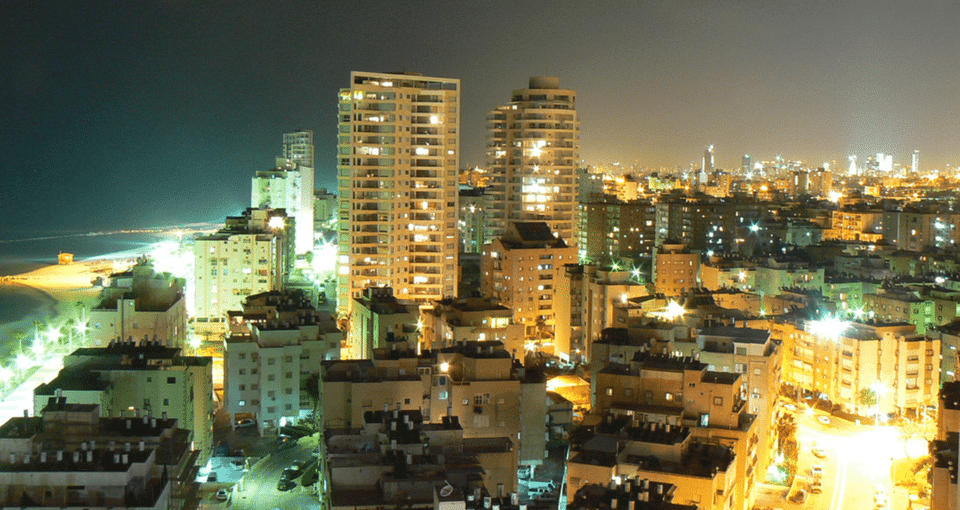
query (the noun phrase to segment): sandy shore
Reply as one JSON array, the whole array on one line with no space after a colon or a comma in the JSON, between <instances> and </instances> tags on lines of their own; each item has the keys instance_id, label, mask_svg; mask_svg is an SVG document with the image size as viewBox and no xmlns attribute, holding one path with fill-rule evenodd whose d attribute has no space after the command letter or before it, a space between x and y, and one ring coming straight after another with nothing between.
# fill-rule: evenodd
<instances>
[{"instance_id":1,"label":"sandy shore","mask_svg":"<svg viewBox=\"0 0 960 510\"><path fill-rule=\"evenodd\" d=\"M6 357L10 350L17 347L16 333L19 329L27 334L24 344L32 341L35 332L34 321L38 320L42 323L41 332L52 326L62 326L68 319L74 319L79 322L81 314L80 302L87 311L94 304L101 288L93 286L92 281L99 276L105 276L113 271L113 265L108 262L92 261L94 262L78 262L68 265L51 265L24 274L8 277L0 277L0 285L11 286L28 287L33 290L43 303L31 314L18 321L0 324L0 356Z\"/></svg>"}]
</instances>

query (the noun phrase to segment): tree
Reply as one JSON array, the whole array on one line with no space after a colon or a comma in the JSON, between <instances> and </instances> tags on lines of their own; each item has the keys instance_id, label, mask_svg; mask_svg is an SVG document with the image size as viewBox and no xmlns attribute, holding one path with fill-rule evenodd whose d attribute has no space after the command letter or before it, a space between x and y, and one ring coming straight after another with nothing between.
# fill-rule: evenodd
<instances>
[{"instance_id":1,"label":"tree","mask_svg":"<svg viewBox=\"0 0 960 510\"><path fill-rule=\"evenodd\" d=\"M877 405L878 401L877 393L873 389L865 388L859 392L859 404L865 408Z\"/></svg>"}]
</instances>

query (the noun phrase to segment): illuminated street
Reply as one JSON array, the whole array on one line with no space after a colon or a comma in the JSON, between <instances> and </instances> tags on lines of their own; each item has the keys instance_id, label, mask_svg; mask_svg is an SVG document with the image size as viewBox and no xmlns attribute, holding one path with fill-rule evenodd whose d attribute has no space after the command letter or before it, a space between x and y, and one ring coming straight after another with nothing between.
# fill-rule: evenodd
<instances>
[{"instance_id":1,"label":"illuminated street","mask_svg":"<svg viewBox=\"0 0 960 510\"><path fill-rule=\"evenodd\" d=\"M891 477L891 460L908 457L908 453L915 457L926 454L926 443L916 439L906 442L902 440L900 432L896 427L858 425L830 416L830 424L822 424L816 419L823 414L800 413L798 432L800 451L798 476L806 485L812 480L811 467L818 462L823 464L823 494L812 494L804 506L785 502L783 508L812 508L838 510L875 509L874 496L878 488L882 488L889 496L888 509L907 509L908 497L906 490L902 488L895 489ZM825 459L817 459L812 451L815 446L825 451Z\"/></svg>"}]
</instances>

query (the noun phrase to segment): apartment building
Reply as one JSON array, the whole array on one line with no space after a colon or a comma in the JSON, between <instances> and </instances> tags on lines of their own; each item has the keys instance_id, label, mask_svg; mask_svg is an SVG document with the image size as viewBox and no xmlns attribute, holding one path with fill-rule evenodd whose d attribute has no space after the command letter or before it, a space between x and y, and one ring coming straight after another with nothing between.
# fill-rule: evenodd
<instances>
[{"instance_id":1,"label":"apartment building","mask_svg":"<svg viewBox=\"0 0 960 510\"><path fill-rule=\"evenodd\" d=\"M148 415L176 420L192 450L197 450L202 460L213 454L212 429L215 407L212 383L212 358L206 357L182 356L182 350L151 342L141 343L115 341L104 347L80 348L63 358L64 367L52 381L35 387L33 407L35 415L39 415L52 397L62 397L75 404L91 404L96 406L103 417L118 416L131 409L137 409Z\"/></svg>"},{"instance_id":2,"label":"apartment building","mask_svg":"<svg viewBox=\"0 0 960 510\"><path fill-rule=\"evenodd\" d=\"M788 257L770 257L757 265L755 280L757 291L767 296L775 296L781 294L782 289L810 289L819 291L823 287L824 277L824 268L812 263Z\"/></svg>"},{"instance_id":3,"label":"apartment building","mask_svg":"<svg viewBox=\"0 0 960 510\"><path fill-rule=\"evenodd\" d=\"M85 333L88 344L96 346L105 346L117 339L139 341L145 338L157 341L168 347L179 348L185 345L187 318L184 291L185 281L165 273L157 273L149 259L143 258L129 270L122 273L111 275L110 284L101 291L98 301L90 310L89 327Z\"/></svg>"},{"instance_id":4,"label":"apartment building","mask_svg":"<svg viewBox=\"0 0 960 510\"><path fill-rule=\"evenodd\" d=\"M343 334L329 316L315 310L303 294L292 291L275 291L251 296L243 303L242 311L230 312L230 333L224 341L224 407L235 423L237 419L248 417L256 418L260 432L282 426L284 421L291 421L311 415L319 403L308 386L319 380L321 363L326 360L339 358Z\"/></svg>"},{"instance_id":5,"label":"apartment building","mask_svg":"<svg viewBox=\"0 0 960 510\"><path fill-rule=\"evenodd\" d=\"M576 248L567 245L564 239L556 235L545 222L510 223L503 235L484 247L481 256L481 294L485 297L492 298L514 311L514 320L524 325L527 340L552 340L555 322L554 304L557 280L563 265L577 261ZM540 342L541 348L549 352L553 350L549 342Z\"/></svg>"},{"instance_id":6,"label":"apartment building","mask_svg":"<svg viewBox=\"0 0 960 510\"><path fill-rule=\"evenodd\" d=\"M365 412L363 427L354 431L337 432L329 436L331 484L329 494L332 510L373 510L401 505L405 508L431 510L479 510L497 505L501 510L519 510L520 506L516 485L516 453L509 438L481 439L463 438L463 430L455 416L436 424L426 423L418 410L385 409Z\"/></svg>"},{"instance_id":7,"label":"apartment building","mask_svg":"<svg viewBox=\"0 0 960 510\"><path fill-rule=\"evenodd\" d=\"M340 90L338 150L339 246L338 313L350 314L355 299L368 287L392 287L399 298L423 304L456 295L458 254L458 175L460 151L460 80L428 77L415 73L375 73L353 71L350 78L350 86Z\"/></svg>"},{"instance_id":8,"label":"apartment building","mask_svg":"<svg viewBox=\"0 0 960 510\"><path fill-rule=\"evenodd\" d=\"M560 79L553 77L539 76L530 78L528 88L514 90L510 102L489 113L487 119L487 166L490 175L487 192L492 197L488 211L489 227L486 236L486 244L505 234L510 222L544 222L561 238L571 243L576 243L576 219L579 181L576 170L579 158L580 137L575 91L560 88Z\"/></svg>"},{"instance_id":9,"label":"apartment building","mask_svg":"<svg viewBox=\"0 0 960 510\"><path fill-rule=\"evenodd\" d=\"M717 488L709 500L699 500L709 508L732 508L742 510L751 508L755 499L755 483L760 475L758 449L767 447L759 443L765 440L758 429L755 415L748 412L746 378L741 373L708 371L708 365L692 357L679 357L640 350L626 363L610 363L595 375L597 382L596 406L591 413L601 417L607 415L622 416L638 424L655 423L689 428L691 436L701 443L730 449L729 474L721 481L726 485Z\"/></svg>"},{"instance_id":10,"label":"apartment building","mask_svg":"<svg viewBox=\"0 0 960 510\"><path fill-rule=\"evenodd\" d=\"M569 458L567 470L567 499L573 501L582 497L579 493L593 485L619 487L624 478L636 477L646 481L646 485L656 484L671 487L672 502L677 505L688 505L693 508L715 510L734 508L737 481L735 453L729 447L704 442L694 437L688 427L652 422L637 421L628 416L614 416L607 413L603 422L595 426L595 433Z\"/></svg>"},{"instance_id":11,"label":"apartment building","mask_svg":"<svg viewBox=\"0 0 960 510\"><path fill-rule=\"evenodd\" d=\"M375 350L384 346L386 342L407 340L414 342L419 341L421 324L420 319L420 306L413 302L399 299L393 293L394 289L387 287L369 287L363 290L361 297L354 298L353 312L349 324L350 335L348 340L349 356L358 359L367 359L372 357Z\"/></svg>"},{"instance_id":12,"label":"apartment building","mask_svg":"<svg viewBox=\"0 0 960 510\"><path fill-rule=\"evenodd\" d=\"M580 204L577 228L577 243L580 259L601 265L637 259L652 252L656 235L655 228L656 208L650 202L634 200L627 202L622 202L611 197Z\"/></svg>"},{"instance_id":13,"label":"apartment building","mask_svg":"<svg viewBox=\"0 0 960 510\"><path fill-rule=\"evenodd\" d=\"M771 449L776 443L777 433L774 421L780 391L782 364L782 355L779 345L773 341L769 330L740 327L714 326L700 330L696 339L696 352L701 362L708 364L708 370L741 373L746 385L746 407L748 412L756 416L757 433L767 448L758 448L758 472L765 473L770 460Z\"/></svg>"},{"instance_id":14,"label":"apartment building","mask_svg":"<svg viewBox=\"0 0 960 510\"><path fill-rule=\"evenodd\" d=\"M120 508L142 510L178 510L183 508L187 495L187 486L183 481L195 467L187 432L178 428L176 419L150 417L106 418L96 404L69 404L63 398L52 398L41 412L42 416L12 418L0 427L0 504L9 508Z\"/></svg>"},{"instance_id":15,"label":"apartment building","mask_svg":"<svg viewBox=\"0 0 960 510\"><path fill-rule=\"evenodd\" d=\"M195 266L195 287L196 327L200 332L208 330L222 332L226 330L226 311L239 309L247 296L264 292L283 289L294 259L292 221L283 210L250 208L240 216L227 218L224 228L214 234L199 236L194 244Z\"/></svg>"},{"instance_id":16,"label":"apartment building","mask_svg":"<svg viewBox=\"0 0 960 510\"><path fill-rule=\"evenodd\" d=\"M502 342L505 350L516 356L521 355L524 351L524 327L513 319L513 311L493 300L478 298L460 298L437 301L432 308L423 310L422 315L423 331L422 338L423 346L428 349L438 349L461 344L465 342L486 341L490 340Z\"/></svg>"},{"instance_id":17,"label":"apartment building","mask_svg":"<svg viewBox=\"0 0 960 510\"><path fill-rule=\"evenodd\" d=\"M883 211L882 228L884 238L887 242L901 250L919 251L932 247L941 248L948 248L960 241L960 214L945 211L941 204L933 203L915 203Z\"/></svg>"},{"instance_id":18,"label":"apartment building","mask_svg":"<svg viewBox=\"0 0 960 510\"><path fill-rule=\"evenodd\" d=\"M601 331L608 327L625 326L616 322L615 317L616 305L626 303L632 299L648 295L647 287L638 281L638 277L631 271L593 265L566 265L558 275L554 305L556 317L555 338L555 353L564 360L590 360L592 341L600 336Z\"/></svg>"},{"instance_id":19,"label":"apartment building","mask_svg":"<svg viewBox=\"0 0 960 510\"><path fill-rule=\"evenodd\" d=\"M842 208L832 212L831 228L824 232L824 239L831 240L876 242L883 239L883 228L884 210L857 205Z\"/></svg>"},{"instance_id":20,"label":"apartment building","mask_svg":"<svg viewBox=\"0 0 960 510\"><path fill-rule=\"evenodd\" d=\"M670 297L678 297L695 288L699 287L699 277L700 257L698 253L689 251L685 245L667 242L658 247L654 255L653 274L653 282L657 293Z\"/></svg>"},{"instance_id":21,"label":"apartment building","mask_svg":"<svg viewBox=\"0 0 960 510\"><path fill-rule=\"evenodd\" d=\"M324 362L324 388L323 411L327 429L361 429L365 414L386 406L404 411L417 410L426 423L438 424L454 416L463 427L463 438L510 438L518 454L518 463L522 466L537 466L544 460L545 442L546 391L545 380L540 372L525 369L496 341L479 341L418 353L403 342L378 350L373 359L332 361Z\"/></svg>"},{"instance_id":22,"label":"apartment building","mask_svg":"<svg viewBox=\"0 0 960 510\"><path fill-rule=\"evenodd\" d=\"M939 398L939 408L936 439L930 442L930 450L933 461L929 475L931 487L930 508L949 510L955 510L960 509L960 487L958 487L958 466L960 466L960 400L960 382L949 382L944 384L940 391Z\"/></svg>"},{"instance_id":23,"label":"apartment building","mask_svg":"<svg viewBox=\"0 0 960 510\"><path fill-rule=\"evenodd\" d=\"M878 411L883 414L914 415L919 409L936 401L941 348L939 338L916 335L914 326L903 322L891 323L877 321L849 323L831 320L812 320L808 318L792 317L771 323L772 335L783 343L783 381L793 384L802 389L824 394L831 401L849 412L871 415ZM863 404L864 391L876 395L876 407Z\"/></svg>"},{"instance_id":24,"label":"apartment building","mask_svg":"<svg viewBox=\"0 0 960 510\"><path fill-rule=\"evenodd\" d=\"M710 257L700 266L700 281L703 288L712 291L723 289L735 289L743 291L748 291L756 287L757 269L755 263L742 259L725 259L718 257Z\"/></svg>"},{"instance_id":25,"label":"apartment building","mask_svg":"<svg viewBox=\"0 0 960 510\"><path fill-rule=\"evenodd\" d=\"M934 318L934 311L935 307L933 301L922 297L919 291L906 288L897 288L889 289L877 288L875 293L863 294L863 311L869 317L885 322L904 322L913 325L917 334L924 334L929 326L936 325ZM954 303L953 308L955 314L956 307Z\"/></svg>"},{"instance_id":26,"label":"apartment building","mask_svg":"<svg viewBox=\"0 0 960 510\"><path fill-rule=\"evenodd\" d=\"M485 193L485 188L468 188L459 190L459 211L458 224L461 253L474 253L479 254L486 241L486 234L485 230L488 223L488 211L492 196Z\"/></svg>"}]
</instances>

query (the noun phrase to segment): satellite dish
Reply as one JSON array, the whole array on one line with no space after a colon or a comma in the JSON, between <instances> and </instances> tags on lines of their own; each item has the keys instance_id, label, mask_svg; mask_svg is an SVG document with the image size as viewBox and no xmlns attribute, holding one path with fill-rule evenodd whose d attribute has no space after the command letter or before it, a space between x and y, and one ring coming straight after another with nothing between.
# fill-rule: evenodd
<instances>
[{"instance_id":1,"label":"satellite dish","mask_svg":"<svg viewBox=\"0 0 960 510\"><path fill-rule=\"evenodd\" d=\"M451 485L447 484L440 490L439 495L442 497L448 497L452 494L454 489Z\"/></svg>"}]
</instances>

